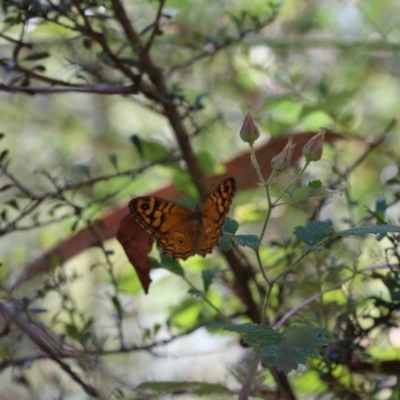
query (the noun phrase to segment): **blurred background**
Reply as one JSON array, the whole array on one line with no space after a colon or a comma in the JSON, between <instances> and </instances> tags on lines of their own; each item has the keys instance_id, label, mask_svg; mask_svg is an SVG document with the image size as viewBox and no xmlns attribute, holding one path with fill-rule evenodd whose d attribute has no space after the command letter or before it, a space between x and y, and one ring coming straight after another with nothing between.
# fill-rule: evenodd
<instances>
[{"instance_id":1,"label":"blurred background","mask_svg":"<svg viewBox=\"0 0 400 400\"><path fill-rule=\"evenodd\" d=\"M114 11L115 2L47 2L2 2L0 45L0 109L1 127L0 154L4 153L0 183L1 215L0 268L2 301L19 312L28 307L31 313L62 342L67 339L88 352L98 352L98 357L73 360L76 370L101 392L103 398L159 398L149 389L136 387L144 382L173 382L198 381L219 384L203 398L236 398L227 390L238 391L245 373L241 367L249 352L234 335L207 328L203 323L215 312L198 297L188 294L188 282L164 269L151 271L152 285L146 296L120 244L112 237L68 256L68 241L95 221L117 212L128 214L127 203L132 197L149 193L172 184L197 204L197 192L182 158L174 131L163 113L162 104L141 93L107 92L104 85L122 88L132 83L95 38L82 28L89 24L102 35L126 68L137 71L139 58ZM240 140L239 131L245 115L250 110L262 134L255 147L265 145L272 138L286 142L290 134L315 133L324 125L343 137L325 145L323 159L308 168L303 181L318 179L328 188L382 134L399 112L400 30L397 1L316 0L271 2L251 0L181 2L169 0L164 4L158 32L151 41L150 55L180 113L194 153L207 175L225 173L225 163L248 151L248 144ZM318 212L319 219L329 219L337 230L363 223L369 208L379 212L379 199L392 207L384 207L383 219L397 225L399 221L398 191L399 130L396 125L382 143L333 189L337 190ZM4 399L74 399L90 397L53 361L46 357L23 332L3 321L0 350L3 361L0 377L0 397ZM269 266L284 256L285 246L291 246L293 228L311 218L317 203L313 200L275 209L260 253ZM353 239L328 259L339 268L318 273L329 273L331 285L349 276L347 269L385 263L385 244ZM254 187L240 187L229 215L240 223L240 232L259 235L266 209L264 189ZM283 315L308 295L320 290L316 272L306 267L293 275L294 283L273 296L276 303L269 316ZM127 0L123 2L130 22L145 44L149 40L161 1ZM238 297L233 296L233 278L228 274L214 281L206 297L215 307L246 322ZM327 394L329 385L311 368L290 375L300 399ZM228 267L216 250L206 258L196 256L181 263L189 280L198 288L202 285L201 270ZM15 286L26 268L61 243L66 243L65 263L52 259L54 267ZM380 343L372 343L371 353L393 358L400 353L399 332L393 327ZM182 389L179 385L160 389L164 398L196 399L192 386ZM355 297L385 292L385 287L374 281L355 287ZM291 180L302 163L301 159L293 169L280 175L273 188L274 195ZM302 318L319 324L325 317L316 304ZM345 303L340 289L331 295L335 306ZM243 250L250 262L255 258L250 248ZM267 387L272 384L271 377L261 380ZM249 160L248 175L255 174ZM160 258L155 246L152 255ZM24 307L18 301L28 299ZM158 161L171 158L167 164Z\"/></svg>"}]
</instances>

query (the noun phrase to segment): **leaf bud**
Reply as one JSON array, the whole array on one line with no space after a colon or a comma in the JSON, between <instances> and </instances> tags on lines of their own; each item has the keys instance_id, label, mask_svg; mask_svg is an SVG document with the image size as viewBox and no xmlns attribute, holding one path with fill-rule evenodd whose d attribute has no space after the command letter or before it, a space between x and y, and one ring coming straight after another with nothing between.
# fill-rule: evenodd
<instances>
[{"instance_id":1,"label":"leaf bud","mask_svg":"<svg viewBox=\"0 0 400 400\"><path fill-rule=\"evenodd\" d=\"M323 151L323 147L326 129L327 128L321 128L320 132L309 140L304 146L302 150L302 152L305 157L307 162L316 161L320 160L322 156Z\"/></svg>"},{"instance_id":2,"label":"leaf bud","mask_svg":"<svg viewBox=\"0 0 400 400\"><path fill-rule=\"evenodd\" d=\"M260 135L259 129L258 128L254 121L250 112L248 112L245 117L242 126L240 130L240 136L243 141L252 144L257 140Z\"/></svg>"},{"instance_id":3,"label":"leaf bud","mask_svg":"<svg viewBox=\"0 0 400 400\"><path fill-rule=\"evenodd\" d=\"M290 137L288 142L284 149L283 149L281 153L272 158L271 162L272 168L278 172L282 172L289 168L290 166L292 154L295 147L295 145L293 145L293 137Z\"/></svg>"}]
</instances>

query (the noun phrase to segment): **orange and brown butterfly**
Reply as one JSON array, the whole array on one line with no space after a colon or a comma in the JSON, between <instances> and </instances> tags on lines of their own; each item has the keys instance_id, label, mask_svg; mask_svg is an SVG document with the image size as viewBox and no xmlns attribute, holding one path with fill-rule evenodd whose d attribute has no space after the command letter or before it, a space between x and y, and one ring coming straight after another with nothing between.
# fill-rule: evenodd
<instances>
[{"instance_id":1,"label":"orange and brown butterfly","mask_svg":"<svg viewBox=\"0 0 400 400\"><path fill-rule=\"evenodd\" d=\"M214 247L218 244L225 218L230 208L236 189L236 183L234 177L223 179L200 206L198 206L193 210L166 199L155 197L137 197L130 201L129 206L131 214L153 237L156 241L158 246L167 254L175 258L186 259L195 254L203 256L211 252Z\"/></svg>"}]
</instances>

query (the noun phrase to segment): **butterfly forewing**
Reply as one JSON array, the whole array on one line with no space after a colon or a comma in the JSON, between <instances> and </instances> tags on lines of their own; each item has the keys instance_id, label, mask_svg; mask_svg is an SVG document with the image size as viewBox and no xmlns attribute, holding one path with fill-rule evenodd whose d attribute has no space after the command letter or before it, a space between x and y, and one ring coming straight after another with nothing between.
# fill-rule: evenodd
<instances>
[{"instance_id":1,"label":"butterfly forewing","mask_svg":"<svg viewBox=\"0 0 400 400\"><path fill-rule=\"evenodd\" d=\"M234 178L227 178L221 182L218 186L208 197L203 204L202 208L202 212L205 217L211 221L218 224L222 225L226 215L229 211L236 189L236 184Z\"/></svg>"},{"instance_id":2,"label":"butterfly forewing","mask_svg":"<svg viewBox=\"0 0 400 400\"><path fill-rule=\"evenodd\" d=\"M205 201L201 209L203 216L203 228L200 233L197 244L197 252L204 257L207 253L211 253L213 248L218 245L226 215L229 211L236 189L236 183L234 178L227 178L219 184L217 188L213 191Z\"/></svg>"},{"instance_id":3,"label":"butterfly forewing","mask_svg":"<svg viewBox=\"0 0 400 400\"><path fill-rule=\"evenodd\" d=\"M150 197L139 197L132 200L129 204L129 206L132 216L156 237L168 233L173 228L178 225L180 225L193 213L190 209L167 200L160 198L148 196Z\"/></svg>"},{"instance_id":4,"label":"butterfly forewing","mask_svg":"<svg viewBox=\"0 0 400 400\"><path fill-rule=\"evenodd\" d=\"M236 188L234 178L227 178L218 185L205 201L202 207L198 207L193 211L179 204L160 198L148 196L135 198L129 204L131 214L145 229L149 231L165 253L170 255L174 258L180 258L185 259L197 253L203 256L212 251L213 247L217 245L222 232L222 227L225 217L229 210Z\"/></svg>"}]
</instances>

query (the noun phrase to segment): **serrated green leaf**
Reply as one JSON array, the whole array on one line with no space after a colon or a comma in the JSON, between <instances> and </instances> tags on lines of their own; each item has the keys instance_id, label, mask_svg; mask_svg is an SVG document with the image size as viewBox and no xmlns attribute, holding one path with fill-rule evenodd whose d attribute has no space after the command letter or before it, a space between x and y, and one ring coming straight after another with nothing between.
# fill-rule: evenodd
<instances>
[{"instance_id":1,"label":"serrated green leaf","mask_svg":"<svg viewBox=\"0 0 400 400\"><path fill-rule=\"evenodd\" d=\"M363 236L367 234L379 234L394 233L392 232L399 233L400 231L400 227L392 225L386 224L379 225L375 225L363 226L347 229L336 233L337 236L354 235L359 236Z\"/></svg>"},{"instance_id":2,"label":"serrated green leaf","mask_svg":"<svg viewBox=\"0 0 400 400\"><path fill-rule=\"evenodd\" d=\"M212 282L217 275L221 273L221 270L219 269L204 269L206 270L202 270L201 276L202 275L203 284L204 292L207 292Z\"/></svg>"},{"instance_id":3,"label":"serrated green leaf","mask_svg":"<svg viewBox=\"0 0 400 400\"><path fill-rule=\"evenodd\" d=\"M239 227L239 225L237 221L228 217L226 217L223 227L223 231L230 234L234 235Z\"/></svg>"},{"instance_id":4,"label":"serrated green leaf","mask_svg":"<svg viewBox=\"0 0 400 400\"><path fill-rule=\"evenodd\" d=\"M330 222L326 221L310 221L304 226L299 226L295 227L294 231L294 235L299 239L309 246L314 247L320 242L329 236L332 232L332 227Z\"/></svg>"},{"instance_id":5,"label":"serrated green leaf","mask_svg":"<svg viewBox=\"0 0 400 400\"><path fill-rule=\"evenodd\" d=\"M231 249L232 247L232 242L230 236L230 235L223 233L220 238L219 241L218 245L223 251L227 251Z\"/></svg>"},{"instance_id":6,"label":"serrated green leaf","mask_svg":"<svg viewBox=\"0 0 400 400\"><path fill-rule=\"evenodd\" d=\"M236 326L229 326L225 328L226 330L239 332L245 342L251 346L259 357L266 360L269 367L274 367L287 373L293 370L297 369L298 365L306 363L307 358L319 355L319 347L329 343L325 336L327 331L324 329L306 325L290 327L280 334L269 327L257 324L244 324Z\"/></svg>"},{"instance_id":7,"label":"serrated green leaf","mask_svg":"<svg viewBox=\"0 0 400 400\"><path fill-rule=\"evenodd\" d=\"M259 248L260 241L258 236L254 235L234 235L233 239L237 245L244 247L249 247L255 249Z\"/></svg>"},{"instance_id":8,"label":"serrated green leaf","mask_svg":"<svg viewBox=\"0 0 400 400\"><path fill-rule=\"evenodd\" d=\"M161 261L158 268L162 268L167 270L179 276L185 276L185 272L178 260L174 259L173 259L169 256L162 254L161 257Z\"/></svg>"}]
</instances>

